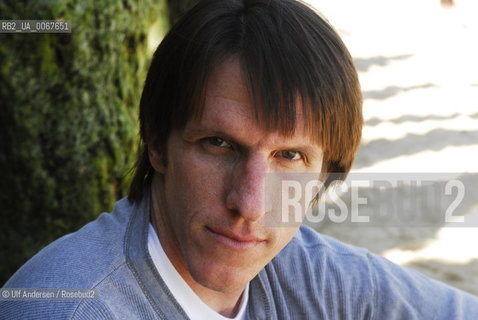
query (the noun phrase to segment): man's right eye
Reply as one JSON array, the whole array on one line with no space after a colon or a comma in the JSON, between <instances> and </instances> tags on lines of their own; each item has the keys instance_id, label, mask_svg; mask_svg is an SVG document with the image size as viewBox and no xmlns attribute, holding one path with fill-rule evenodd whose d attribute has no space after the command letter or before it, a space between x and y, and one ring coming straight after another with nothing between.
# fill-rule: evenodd
<instances>
[{"instance_id":1,"label":"man's right eye","mask_svg":"<svg viewBox=\"0 0 478 320\"><path fill-rule=\"evenodd\" d=\"M224 148L231 148L232 146L227 142L225 140L218 137L209 137L202 140L214 146Z\"/></svg>"}]
</instances>

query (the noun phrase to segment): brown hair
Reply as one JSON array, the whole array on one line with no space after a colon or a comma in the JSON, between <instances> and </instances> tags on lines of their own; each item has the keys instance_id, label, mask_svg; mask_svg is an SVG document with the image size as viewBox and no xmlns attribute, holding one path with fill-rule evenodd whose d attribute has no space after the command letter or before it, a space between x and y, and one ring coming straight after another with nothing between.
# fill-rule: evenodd
<instances>
[{"instance_id":1,"label":"brown hair","mask_svg":"<svg viewBox=\"0 0 478 320\"><path fill-rule=\"evenodd\" d=\"M201 2L193 8L174 25L156 50L147 76L140 103L140 126L141 144L129 195L130 201L140 201L146 186L150 185L154 171L149 161L147 149L149 143L164 150L171 129L182 129L188 120L201 114L207 80L215 66L231 56L238 56L255 106L254 113L264 127L287 135L294 132L297 98L301 101L306 129L321 145L324 151L324 169L331 174L324 185L328 186L333 180L344 179L350 168L360 141L362 124L362 98L357 73L350 55L337 33L319 14L303 3L293 0L211 0Z\"/></svg>"}]
</instances>

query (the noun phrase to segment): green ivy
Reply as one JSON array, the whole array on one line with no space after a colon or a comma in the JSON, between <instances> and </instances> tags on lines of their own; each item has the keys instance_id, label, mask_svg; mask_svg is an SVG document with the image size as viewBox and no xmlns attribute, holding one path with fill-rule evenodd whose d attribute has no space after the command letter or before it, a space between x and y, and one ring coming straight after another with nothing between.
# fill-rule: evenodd
<instances>
[{"instance_id":1,"label":"green ivy","mask_svg":"<svg viewBox=\"0 0 478 320\"><path fill-rule=\"evenodd\" d=\"M153 31L163 36L168 26L168 15L165 0L113 0L109 1L75 0L0 1L0 19L35 19L71 21L72 34L0 34L0 257L0 284L4 283L18 267L49 242L80 227L103 211L110 211L115 201L126 194L129 178L127 174L134 161L137 143L137 108L151 53L148 49L148 36L153 25L162 29Z\"/></svg>"}]
</instances>

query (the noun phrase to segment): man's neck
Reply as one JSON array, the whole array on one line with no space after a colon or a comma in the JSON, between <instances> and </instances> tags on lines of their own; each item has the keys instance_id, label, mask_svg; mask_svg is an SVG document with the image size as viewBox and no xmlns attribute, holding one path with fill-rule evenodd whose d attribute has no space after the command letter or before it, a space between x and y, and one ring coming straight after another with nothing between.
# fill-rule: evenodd
<instances>
[{"instance_id":1,"label":"man's neck","mask_svg":"<svg viewBox=\"0 0 478 320\"><path fill-rule=\"evenodd\" d=\"M200 299L212 309L224 316L232 318L236 316L239 310L241 302L241 298L244 288L238 291L227 293L221 292L205 287L194 280L188 270L180 266L176 266L173 262L173 265L184 280ZM169 259L169 254L165 251L168 256Z\"/></svg>"}]
</instances>

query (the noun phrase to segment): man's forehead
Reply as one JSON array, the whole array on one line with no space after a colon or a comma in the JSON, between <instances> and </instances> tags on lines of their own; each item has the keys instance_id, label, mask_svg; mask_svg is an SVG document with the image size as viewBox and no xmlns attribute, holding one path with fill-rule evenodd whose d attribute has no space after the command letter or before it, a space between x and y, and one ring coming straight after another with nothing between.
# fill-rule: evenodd
<instances>
[{"instance_id":1,"label":"man's forehead","mask_svg":"<svg viewBox=\"0 0 478 320\"><path fill-rule=\"evenodd\" d=\"M246 99L250 97L244 71L239 58L235 56L231 56L218 64L212 71L207 80L206 91L206 96L223 96L225 91L228 93L227 97L234 97L237 99Z\"/></svg>"}]
</instances>

